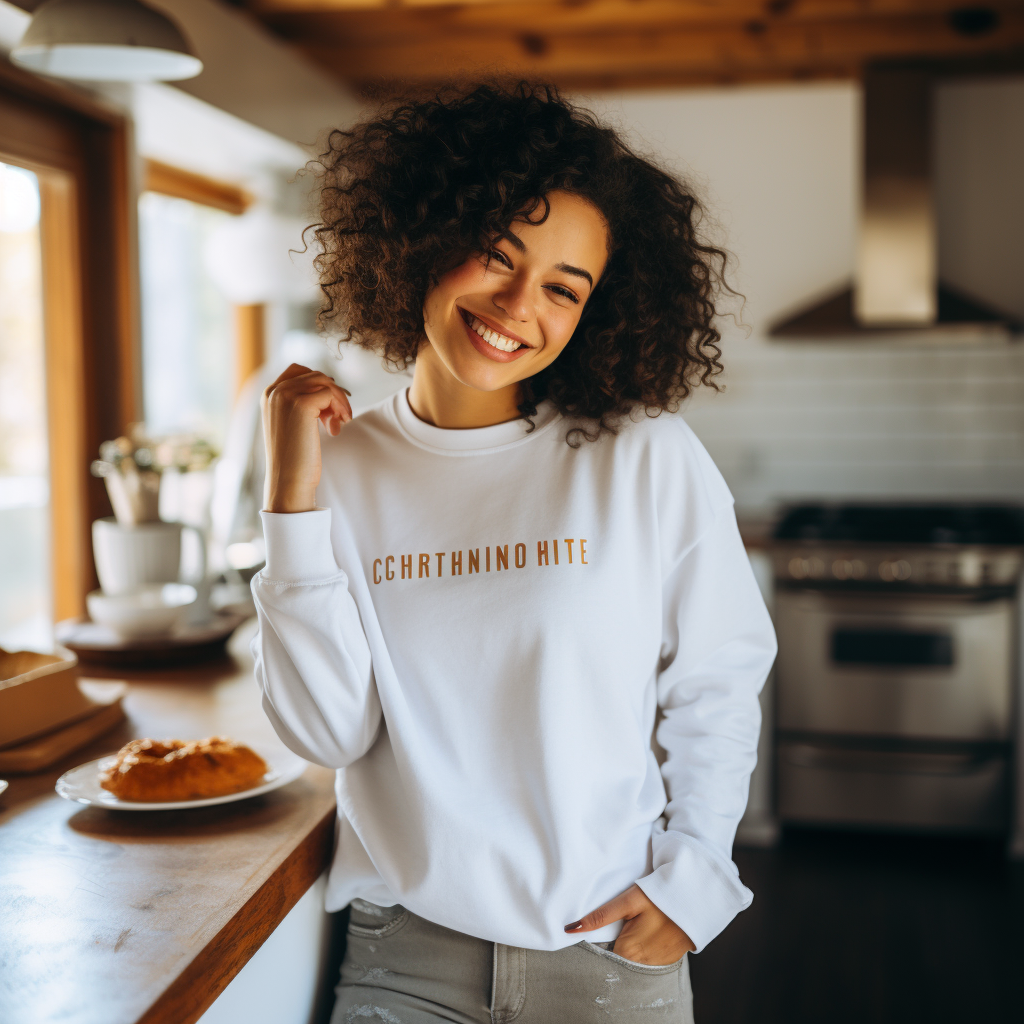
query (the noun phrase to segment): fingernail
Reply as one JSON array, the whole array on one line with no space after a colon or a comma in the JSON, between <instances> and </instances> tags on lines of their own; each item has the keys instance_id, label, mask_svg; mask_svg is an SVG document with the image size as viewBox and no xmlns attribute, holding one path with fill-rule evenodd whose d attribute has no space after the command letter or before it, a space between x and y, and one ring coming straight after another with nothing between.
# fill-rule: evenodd
<instances>
[{"instance_id":1,"label":"fingernail","mask_svg":"<svg viewBox=\"0 0 1024 1024\"><path fill-rule=\"evenodd\" d=\"M567 933L582 930L582 919L565 926L564 931Z\"/></svg>"}]
</instances>

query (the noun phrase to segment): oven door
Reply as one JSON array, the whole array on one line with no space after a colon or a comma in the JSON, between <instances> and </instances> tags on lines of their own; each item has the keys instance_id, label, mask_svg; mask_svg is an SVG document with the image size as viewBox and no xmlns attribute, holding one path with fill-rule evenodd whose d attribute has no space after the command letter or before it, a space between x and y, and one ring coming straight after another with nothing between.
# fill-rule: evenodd
<instances>
[{"instance_id":1,"label":"oven door","mask_svg":"<svg viewBox=\"0 0 1024 1024\"><path fill-rule=\"evenodd\" d=\"M776 621L779 644L777 724L780 730L858 736L967 740L1006 740L1010 733L1011 705L1013 600L1006 598L978 600L955 596L809 590L780 590L776 595Z\"/></svg>"},{"instance_id":2,"label":"oven door","mask_svg":"<svg viewBox=\"0 0 1024 1024\"><path fill-rule=\"evenodd\" d=\"M786 822L964 831L999 832L1007 828L1010 772L1005 748L986 744L965 745L955 750L881 750L784 739L778 746L778 814Z\"/></svg>"}]
</instances>

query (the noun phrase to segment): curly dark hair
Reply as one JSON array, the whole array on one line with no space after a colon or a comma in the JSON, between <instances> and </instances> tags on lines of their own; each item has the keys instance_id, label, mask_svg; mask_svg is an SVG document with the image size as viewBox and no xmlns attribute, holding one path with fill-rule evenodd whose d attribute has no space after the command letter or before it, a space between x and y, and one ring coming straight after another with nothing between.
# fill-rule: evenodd
<instances>
[{"instance_id":1,"label":"curly dark hair","mask_svg":"<svg viewBox=\"0 0 1024 1024\"><path fill-rule=\"evenodd\" d=\"M520 414L529 419L540 400L550 399L563 414L594 425L574 430L591 439L640 406L650 415L674 408L698 384L717 388L714 378L722 369L715 301L724 286L725 253L699 238L700 204L681 182L631 150L618 135L589 112L566 101L553 86L520 83L513 85L482 84L469 91L451 89L424 100L392 101L349 131L333 130L320 161L320 222L313 228L323 250L316 260L326 301L320 321L340 320L348 330L345 339L380 353L392 365L406 367L424 340L423 304L431 284L473 254L485 253L518 217L529 216L535 223L546 217L546 194L560 189L591 202L605 218L609 233L609 262L568 345L553 363L521 384Z\"/></svg>"}]
</instances>

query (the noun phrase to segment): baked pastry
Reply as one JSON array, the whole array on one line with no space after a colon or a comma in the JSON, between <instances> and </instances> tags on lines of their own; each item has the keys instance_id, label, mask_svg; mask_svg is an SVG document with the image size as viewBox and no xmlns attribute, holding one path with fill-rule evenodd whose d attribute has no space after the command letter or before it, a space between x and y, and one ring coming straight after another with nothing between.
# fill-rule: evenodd
<instances>
[{"instance_id":1,"label":"baked pastry","mask_svg":"<svg viewBox=\"0 0 1024 1024\"><path fill-rule=\"evenodd\" d=\"M140 739L129 742L118 753L115 763L101 773L101 786L123 800L131 802L165 802L201 799L234 793L259 785L267 771L267 763L249 747L221 736L197 741Z\"/></svg>"}]
</instances>

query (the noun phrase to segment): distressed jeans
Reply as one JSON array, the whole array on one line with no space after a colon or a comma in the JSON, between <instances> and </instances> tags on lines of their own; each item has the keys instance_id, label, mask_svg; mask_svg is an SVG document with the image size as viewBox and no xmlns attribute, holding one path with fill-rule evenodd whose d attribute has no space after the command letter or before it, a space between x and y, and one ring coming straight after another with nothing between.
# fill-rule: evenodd
<instances>
[{"instance_id":1,"label":"distressed jeans","mask_svg":"<svg viewBox=\"0 0 1024 1024\"><path fill-rule=\"evenodd\" d=\"M643 965L627 960L601 945L583 941L557 951L531 950L489 942L436 925L399 906L384 908L357 899L352 905L346 948L331 1024L513 1024L587 1024L610 1021L664 1021L680 1024L693 1024L692 1001L687 958L666 966Z\"/></svg>"}]
</instances>

